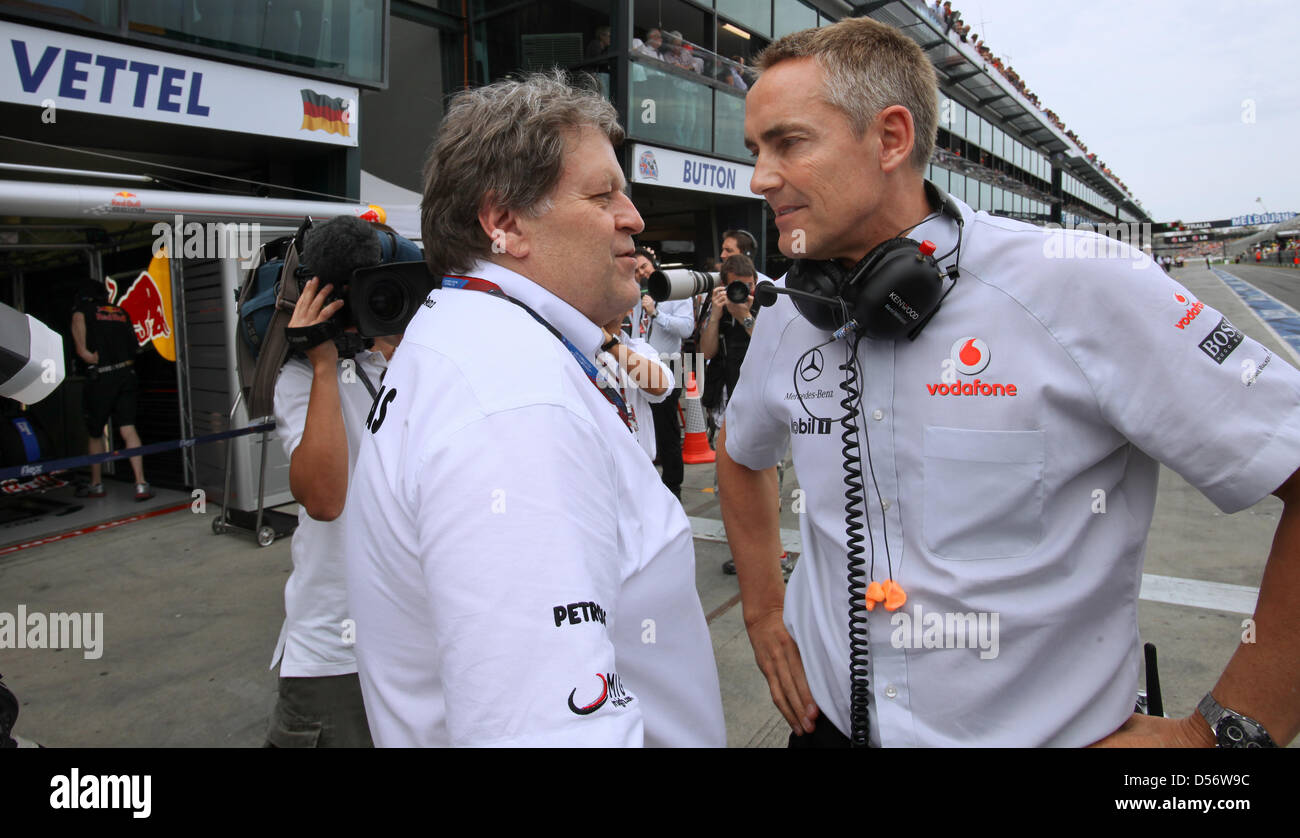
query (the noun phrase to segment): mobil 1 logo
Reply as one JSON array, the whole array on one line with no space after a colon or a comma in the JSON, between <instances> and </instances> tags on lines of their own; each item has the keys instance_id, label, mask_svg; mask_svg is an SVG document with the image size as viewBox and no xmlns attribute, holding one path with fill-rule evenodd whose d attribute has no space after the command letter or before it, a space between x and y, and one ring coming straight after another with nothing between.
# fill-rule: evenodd
<instances>
[{"instance_id":1,"label":"mobil 1 logo","mask_svg":"<svg viewBox=\"0 0 1300 838\"><path fill-rule=\"evenodd\" d=\"M1199 342L1200 349L1219 365L1243 342L1243 334L1228 322L1227 318L1222 318L1211 332Z\"/></svg>"}]
</instances>

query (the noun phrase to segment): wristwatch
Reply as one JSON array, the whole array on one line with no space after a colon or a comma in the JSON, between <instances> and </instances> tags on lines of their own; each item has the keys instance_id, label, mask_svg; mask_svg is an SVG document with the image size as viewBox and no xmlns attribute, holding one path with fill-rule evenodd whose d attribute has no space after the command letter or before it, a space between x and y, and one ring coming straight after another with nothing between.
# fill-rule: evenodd
<instances>
[{"instance_id":1,"label":"wristwatch","mask_svg":"<svg viewBox=\"0 0 1300 838\"><path fill-rule=\"evenodd\" d=\"M604 343L600 347L603 352L610 352L620 342L617 336L612 336Z\"/></svg>"},{"instance_id":2,"label":"wristwatch","mask_svg":"<svg viewBox=\"0 0 1300 838\"><path fill-rule=\"evenodd\" d=\"M751 315L747 315L742 322L742 326L747 329L752 329L755 323L755 318Z\"/></svg>"},{"instance_id":3,"label":"wristwatch","mask_svg":"<svg viewBox=\"0 0 1300 838\"><path fill-rule=\"evenodd\" d=\"M1259 722L1220 705L1208 692L1198 705L1197 709L1215 734L1219 748L1277 748L1276 744Z\"/></svg>"}]
</instances>

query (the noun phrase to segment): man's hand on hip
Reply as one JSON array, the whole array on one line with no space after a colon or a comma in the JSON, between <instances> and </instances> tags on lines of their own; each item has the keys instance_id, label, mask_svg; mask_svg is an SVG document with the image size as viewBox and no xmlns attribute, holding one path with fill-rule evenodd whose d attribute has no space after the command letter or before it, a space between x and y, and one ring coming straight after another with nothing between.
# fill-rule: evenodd
<instances>
[{"instance_id":1,"label":"man's hand on hip","mask_svg":"<svg viewBox=\"0 0 1300 838\"><path fill-rule=\"evenodd\" d=\"M1197 713L1181 719L1170 719L1134 713L1118 730L1087 747L1102 748L1213 747L1216 743L1210 728Z\"/></svg>"}]
</instances>

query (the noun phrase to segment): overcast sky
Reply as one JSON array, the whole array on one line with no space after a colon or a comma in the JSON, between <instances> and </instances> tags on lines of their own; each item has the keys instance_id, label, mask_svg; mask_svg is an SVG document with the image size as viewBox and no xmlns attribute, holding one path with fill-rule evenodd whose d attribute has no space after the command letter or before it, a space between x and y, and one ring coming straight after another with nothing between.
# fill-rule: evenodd
<instances>
[{"instance_id":1,"label":"overcast sky","mask_svg":"<svg viewBox=\"0 0 1300 838\"><path fill-rule=\"evenodd\" d=\"M953 0L954 7L998 56L1015 68L1027 85L1127 186L1156 221L1215 219L1262 211L1257 197L1270 212L1300 211L1300 165L1296 164L1300 124L1300 36L1295 3L1279 0L1181 0L1072 0Z\"/></svg>"}]
</instances>

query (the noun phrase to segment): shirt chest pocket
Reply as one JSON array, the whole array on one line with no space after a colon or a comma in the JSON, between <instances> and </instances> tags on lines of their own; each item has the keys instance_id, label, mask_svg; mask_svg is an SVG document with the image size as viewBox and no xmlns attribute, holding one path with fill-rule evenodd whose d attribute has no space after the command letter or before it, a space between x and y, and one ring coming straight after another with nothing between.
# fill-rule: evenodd
<instances>
[{"instance_id":1,"label":"shirt chest pocket","mask_svg":"<svg viewBox=\"0 0 1300 838\"><path fill-rule=\"evenodd\" d=\"M1043 430L1019 431L995 431L926 427L924 441L924 533L926 548L939 558L953 560L1009 558L1026 555L1038 545L1042 537L1043 481L1045 438Z\"/></svg>"}]
</instances>

